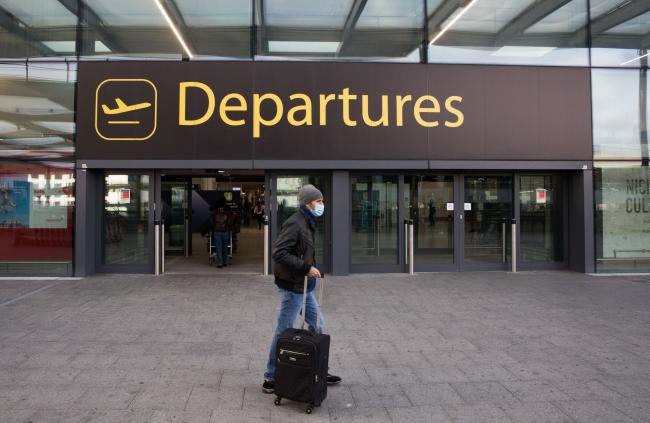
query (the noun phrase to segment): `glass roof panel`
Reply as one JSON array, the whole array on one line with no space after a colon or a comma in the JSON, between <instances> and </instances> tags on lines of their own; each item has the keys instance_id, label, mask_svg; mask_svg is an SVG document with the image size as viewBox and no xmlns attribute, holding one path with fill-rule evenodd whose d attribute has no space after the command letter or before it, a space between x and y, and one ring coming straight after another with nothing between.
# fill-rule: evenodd
<instances>
[{"instance_id":1,"label":"glass roof panel","mask_svg":"<svg viewBox=\"0 0 650 423\"><path fill-rule=\"evenodd\" d=\"M456 22L451 30L456 31L484 33L496 33L533 3L536 0L477 0L475 4ZM461 9L459 9L447 19L443 26L452 20Z\"/></svg>"},{"instance_id":2,"label":"glass roof panel","mask_svg":"<svg viewBox=\"0 0 650 423\"><path fill-rule=\"evenodd\" d=\"M356 25L357 28L423 28L423 11L424 9L423 0L368 0L364 9Z\"/></svg>"},{"instance_id":3,"label":"glass roof panel","mask_svg":"<svg viewBox=\"0 0 650 423\"><path fill-rule=\"evenodd\" d=\"M219 27L250 26L252 17L252 1L214 0L210 1L200 0L176 0L176 3L187 25L194 27Z\"/></svg>"},{"instance_id":4,"label":"glass roof panel","mask_svg":"<svg viewBox=\"0 0 650 423\"><path fill-rule=\"evenodd\" d=\"M269 0L264 2L265 22L267 26L292 27L293 28L299 27L322 28L333 28L342 29L344 25L354 0L322 0L316 1L294 0Z\"/></svg>"},{"instance_id":5,"label":"glass roof panel","mask_svg":"<svg viewBox=\"0 0 650 423\"><path fill-rule=\"evenodd\" d=\"M587 18L586 0L574 0L553 12L526 30L525 33L572 33L578 30L584 26Z\"/></svg>"},{"instance_id":6,"label":"glass roof panel","mask_svg":"<svg viewBox=\"0 0 650 423\"><path fill-rule=\"evenodd\" d=\"M30 27L43 27L74 26L77 24L77 17L60 3L58 0L2 0L1 7L8 11Z\"/></svg>"},{"instance_id":7,"label":"glass roof panel","mask_svg":"<svg viewBox=\"0 0 650 423\"><path fill-rule=\"evenodd\" d=\"M592 20L593 20L615 9L617 6L631 2L628 0L590 0L590 15Z\"/></svg>"},{"instance_id":8,"label":"glass roof panel","mask_svg":"<svg viewBox=\"0 0 650 423\"><path fill-rule=\"evenodd\" d=\"M100 18L106 25L113 26L165 26L167 25L163 16L153 0L140 0L136 1L132 0L83 0Z\"/></svg>"},{"instance_id":9,"label":"glass roof panel","mask_svg":"<svg viewBox=\"0 0 650 423\"><path fill-rule=\"evenodd\" d=\"M434 11L442 4L444 0L428 0L427 3L427 16L431 16Z\"/></svg>"},{"instance_id":10,"label":"glass roof panel","mask_svg":"<svg viewBox=\"0 0 650 423\"><path fill-rule=\"evenodd\" d=\"M645 13L645 14L638 16L623 23L617 26L606 31L605 34L620 34L639 35L643 35L650 32L650 12Z\"/></svg>"}]
</instances>

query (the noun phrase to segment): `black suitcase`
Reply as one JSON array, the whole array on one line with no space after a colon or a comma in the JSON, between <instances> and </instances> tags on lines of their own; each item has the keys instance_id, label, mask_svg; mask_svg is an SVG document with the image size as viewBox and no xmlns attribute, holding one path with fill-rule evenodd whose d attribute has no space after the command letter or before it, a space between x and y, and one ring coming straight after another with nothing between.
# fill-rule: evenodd
<instances>
[{"instance_id":1,"label":"black suitcase","mask_svg":"<svg viewBox=\"0 0 650 423\"><path fill-rule=\"evenodd\" d=\"M276 393L275 405L280 405L283 398L295 401L307 403L306 411L309 415L313 411L313 407L320 406L327 395L327 385L326 378L328 371L328 365L330 341L330 335L314 333L308 330L291 328L284 331L279 337L276 348L275 395ZM304 320L306 296L303 302L302 327L304 327ZM319 307L322 300L322 279L320 283ZM305 282L305 296L306 292L307 282Z\"/></svg>"}]
</instances>

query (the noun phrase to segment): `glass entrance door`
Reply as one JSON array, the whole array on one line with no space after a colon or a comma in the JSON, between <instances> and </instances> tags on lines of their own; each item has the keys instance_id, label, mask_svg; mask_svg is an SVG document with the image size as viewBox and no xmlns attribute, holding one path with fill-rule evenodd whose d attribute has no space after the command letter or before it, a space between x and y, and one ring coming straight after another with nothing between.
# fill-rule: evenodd
<instances>
[{"instance_id":1,"label":"glass entrance door","mask_svg":"<svg viewBox=\"0 0 650 423\"><path fill-rule=\"evenodd\" d=\"M407 214L414 224L414 263L417 271L448 270L455 270L454 249L455 244L454 227L454 175L407 175L404 180L405 198L405 206Z\"/></svg>"},{"instance_id":2,"label":"glass entrance door","mask_svg":"<svg viewBox=\"0 0 650 423\"><path fill-rule=\"evenodd\" d=\"M153 221L153 187L152 174L146 173L106 172L104 182L103 211L101 218L101 254L97 263L99 271L114 272L150 272L153 268L153 237L152 233Z\"/></svg>"},{"instance_id":3,"label":"glass entrance door","mask_svg":"<svg viewBox=\"0 0 650 423\"><path fill-rule=\"evenodd\" d=\"M510 260L510 225L513 214L513 179L511 175L465 175L463 189L463 204L458 205L462 211L464 225L462 270L481 269L489 270L506 269L507 264Z\"/></svg>"},{"instance_id":4,"label":"glass entrance door","mask_svg":"<svg viewBox=\"0 0 650 423\"><path fill-rule=\"evenodd\" d=\"M190 181L184 178L173 180L162 179L161 185L162 216L165 226L165 255L190 255L191 244L188 240L189 228L191 224L189 210L191 210L190 199Z\"/></svg>"}]
</instances>

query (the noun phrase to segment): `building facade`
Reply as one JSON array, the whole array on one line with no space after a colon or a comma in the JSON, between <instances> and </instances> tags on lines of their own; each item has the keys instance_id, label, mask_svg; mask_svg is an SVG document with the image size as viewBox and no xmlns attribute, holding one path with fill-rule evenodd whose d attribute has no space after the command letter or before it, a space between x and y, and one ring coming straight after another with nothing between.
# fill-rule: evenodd
<instances>
[{"instance_id":1,"label":"building facade","mask_svg":"<svg viewBox=\"0 0 650 423\"><path fill-rule=\"evenodd\" d=\"M318 260L329 273L407 271L408 220L412 221L415 271L506 270L515 258L519 269L570 269L581 272L646 272L650 270L650 182L648 140L648 48L650 44L650 3L645 0L327 0L316 2L268 0L198 2L190 0L0 0L0 275L87 275L99 272L159 272L165 255L160 238L179 236L172 228L174 197L186 210L194 180L222 178L263 183L271 240L294 203L298 186L311 181L324 189L328 212L318 227Z\"/></svg>"}]
</instances>

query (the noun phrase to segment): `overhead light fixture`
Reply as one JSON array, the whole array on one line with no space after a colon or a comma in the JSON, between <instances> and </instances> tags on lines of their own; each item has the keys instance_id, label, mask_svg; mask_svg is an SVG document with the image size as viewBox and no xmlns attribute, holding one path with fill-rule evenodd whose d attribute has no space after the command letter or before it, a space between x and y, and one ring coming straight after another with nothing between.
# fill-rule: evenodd
<instances>
[{"instance_id":1,"label":"overhead light fixture","mask_svg":"<svg viewBox=\"0 0 650 423\"><path fill-rule=\"evenodd\" d=\"M451 20L433 39L428 45L432 45L443 35L475 4L477 0L473 0L463 8L456 16L456 17Z\"/></svg>"},{"instance_id":2,"label":"overhead light fixture","mask_svg":"<svg viewBox=\"0 0 650 423\"><path fill-rule=\"evenodd\" d=\"M165 9L159 0L154 0L157 6L180 43L187 54L189 58L193 58L193 55L176 27Z\"/></svg>"},{"instance_id":3,"label":"overhead light fixture","mask_svg":"<svg viewBox=\"0 0 650 423\"><path fill-rule=\"evenodd\" d=\"M649 56L650 54L650 53L645 53L647 54L642 55L627 61L620 64L620 66L623 66L633 62Z\"/></svg>"}]
</instances>

